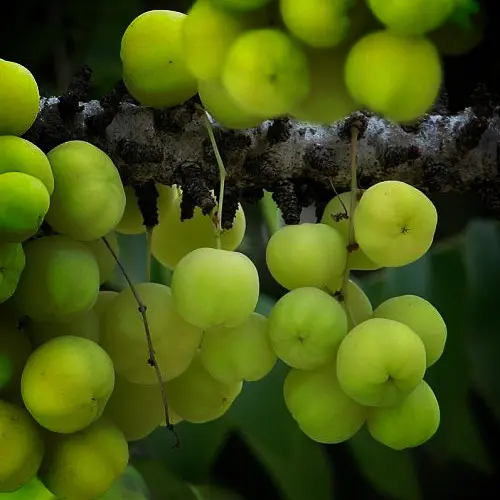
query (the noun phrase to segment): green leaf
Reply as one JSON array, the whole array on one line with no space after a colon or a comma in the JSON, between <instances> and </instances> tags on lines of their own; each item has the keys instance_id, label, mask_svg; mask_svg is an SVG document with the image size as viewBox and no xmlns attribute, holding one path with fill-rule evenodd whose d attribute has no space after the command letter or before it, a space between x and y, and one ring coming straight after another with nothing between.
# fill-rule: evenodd
<instances>
[{"instance_id":1,"label":"green leaf","mask_svg":"<svg viewBox=\"0 0 500 500\"><path fill-rule=\"evenodd\" d=\"M471 368L471 374L474 385L496 416L500 421L500 394L498 390L498 381L500 377L500 337L498 333L500 326L500 316L498 312L498 293L500 281L500 234L498 224L486 221L476 221L469 226L465 236L465 255L467 266L467 270L469 294L468 301L470 307L469 312L469 334L467 338L467 351Z\"/></svg>"},{"instance_id":2,"label":"green leaf","mask_svg":"<svg viewBox=\"0 0 500 500\"><path fill-rule=\"evenodd\" d=\"M221 488L217 486L209 485L202 485L198 486L191 486L192 490L196 496L196 500L243 500L243 498L235 493L229 490Z\"/></svg>"},{"instance_id":3,"label":"green leaf","mask_svg":"<svg viewBox=\"0 0 500 500\"><path fill-rule=\"evenodd\" d=\"M209 475L211 466L225 442L229 431L229 424L224 417L204 424L193 424L186 422L182 422L175 426L181 442L181 448L172 448L175 442L174 437L166 428L160 427L143 441L144 445L153 456L167 466L177 476L185 481L193 483L201 483L206 482L210 479Z\"/></svg>"},{"instance_id":4,"label":"green leaf","mask_svg":"<svg viewBox=\"0 0 500 500\"><path fill-rule=\"evenodd\" d=\"M352 438L348 441L348 445L361 471L370 482L375 490L384 495L397 500L420 500L421 492L412 452L408 450L396 451L383 445L372 439L365 426Z\"/></svg>"},{"instance_id":5,"label":"green leaf","mask_svg":"<svg viewBox=\"0 0 500 500\"><path fill-rule=\"evenodd\" d=\"M332 471L323 446L314 442L304 435L286 408L282 392L284 377L289 369L279 362L274 370L261 381L245 384L242 394L235 401L227 414L227 418L241 435L255 455L265 467L286 500L329 500L333 499Z\"/></svg>"}]
</instances>

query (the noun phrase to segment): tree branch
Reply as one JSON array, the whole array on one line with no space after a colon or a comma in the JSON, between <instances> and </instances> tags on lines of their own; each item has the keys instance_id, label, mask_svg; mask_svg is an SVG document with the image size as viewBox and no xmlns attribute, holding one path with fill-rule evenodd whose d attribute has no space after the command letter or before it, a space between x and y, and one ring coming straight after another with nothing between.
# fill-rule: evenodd
<instances>
[{"instance_id":1,"label":"tree branch","mask_svg":"<svg viewBox=\"0 0 500 500\"><path fill-rule=\"evenodd\" d=\"M437 193L475 191L495 214L500 214L500 117L489 108L481 111L469 108L457 115L435 114L426 115L416 126L402 127L367 113L357 113L329 127L312 126L287 119L268 121L257 128L244 131L230 131L214 123L214 132L227 173L227 190L241 199L259 200L264 188L272 192L288 223L297 222L297 208L316 202L320 204L332 196L331 181L339 192L350 188L350 132L352 120L358 120L361 124L358 148L358 179L360 188L366 188L377 182L388 179L404 180L430 195ZM181 106L165 110L155 110L137 105L127 94L121 82L111 93L99 101L81 102L81 107L75 106L75 88L79 88L82 101L85 97L85 85L72 85L71 100L66 94L60 98L45 98L41 100L39 117L25 136L46 152L66 140L77 139L89 141L105 151L114 161L124 182L136 186L152 181L169 185L180 184L189 194L192 202L208 211L213 208L207 192L218 187L218 166L195 97ZM79 77L89 80L88 67Z\"/></svg>"}]
</instances>

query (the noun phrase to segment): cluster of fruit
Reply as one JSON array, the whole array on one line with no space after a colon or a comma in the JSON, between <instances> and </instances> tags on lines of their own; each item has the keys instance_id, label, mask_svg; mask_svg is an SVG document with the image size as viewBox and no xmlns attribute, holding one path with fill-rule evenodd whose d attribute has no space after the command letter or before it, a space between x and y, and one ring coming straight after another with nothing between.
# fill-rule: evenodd
<instances>
[{"instance_id":1,"label":"cluster of fruit","mask_svg":"<svg viewBox=\"0 0 500 500\"><path fill-rule=\"evenodd\" d=\"M455 20L472 1L440 0L403 1L369 0L196 0L187 14L165 10L149 11L137 17L128 27L122 39L121 54L124 81L130 93L144 106L165 107L181 104L197 92L204 106L217 122L228 128L245 129L257 126L268 119L287 115L309 123L330 124L361 108L366 108L396 122L406 123L417 120L431 108L439 93L442 74L441 54L467 52L480 39L481 25L477 22L461 33Z\"/></svg>"}]
</instances>

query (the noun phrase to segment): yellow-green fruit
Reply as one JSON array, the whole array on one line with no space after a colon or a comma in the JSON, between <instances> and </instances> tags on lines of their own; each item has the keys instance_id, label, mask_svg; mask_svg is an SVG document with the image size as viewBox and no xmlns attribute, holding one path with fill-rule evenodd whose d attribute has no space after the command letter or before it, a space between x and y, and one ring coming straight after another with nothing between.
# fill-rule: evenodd
<instances>
[{"instance_id":1,"label":"yellow-green fruit","mask_svg":"<svg viewBox=\"0 0 500 500\"><path fill-rule=\"evenodd\" d=\"M417 260L427 252L432 244L438 220L437 210L432 202L424 193L410 185L400 181L384 181L374 185L364 192L354 214L353 221L357 242L366 255L374 262L385 267L398 267L406 265Z\"/></svg>"},{"instance_id":2,"label":"yellow-green fruit","mask_svg":"<svg viewBox=\"0 0 500 500\"><path fill-rule=\"evenodd\" d=\"M85 243L93 253L96 259L99 268L100 284L104 283L112 277L116 267L117 263L115 258L105 243L102 238L99 239L85 242ZM118 258L121 251L120 250L116 233L113 231L104 236Z\"/></svg>"},{"instance_id":3,"label":"yellow-green fruit","mask_svg":"<svg viewBox=\"0 0 500 500\"><path fill-rule=\"evenodd\" d=\"M243 31L245 27L245 20L243 16L230 11L218 8L209 0L197 0L190 9L183 24L182 42L187 68L198 80L213 80L220 76L228 52L233 42Z\"/></svg>"},{"instance_id":4,"label":"yellow-green fruit","mask_svg":"<svg viewBox=\"0 0 500 500\"><path fill-rule=\"evenodd\" d=\"M268 318L268 332L271 344L278 357L290 366L294 368L306 370L314 369L324 365L334 358L340 345L348 330L347 317L341 305L331 296L325 292L316 288L308 287L302 287L291 291L279 299L270 312Z\"/></svg>"},{"instance_id":5,"label":"yellow-green fruit","mask_svg":"<svg viewBox=\"0 0 500 500\"><path fill-rule=\"evenodd\" d=\"M411 36L422 35L442 25L454 10L458 0L366 0L374 15L392 31L404 36Z\"/></svg>"},{"instance_id":6,"label":"yellow-green fruit","mask_svg":"<svg viewBox=\"0 0 500 500\"><path fill-rule=\"evenodd\" d=\"M389 406L395 404L408 394L422 381L426 368L426 354L424 345L416 333L403 323L387 319L375 318L363 322L349 332L340 345L337 355L337 377L342 390L360 404L367 406Z\"/></svg>"},{"instance_id":7,"label":"yellow-green fruit","mask_svg":"<svg viewBox=\"0 0 500 500\"><path fill-rule=\"evenodd\" d=\"M27 482L20 488L8 493L0 493L0 500L58 500L43 484L36 476Z\"/></svg>"},{"instance_id":8,"label":"yellow-green fruit","mask_svg":"<svg viewBox=\"0 0 500 500\"><path fill-rule=\"evenodd\" d=\"M124 212L120 221L114 229L116 232L124 234L141 234L146 232L146 228L143 224L143 218L139 207L138 200L133 187L125 185L124 189L126 196L126 203ZM156 188L158 193L157 203L158 215L160 222L166 213L170 208L176 196L176 190L172 187L160 184L156 184Z\"/></svg>"},{"instance_id":9,"label":"yellow-green fruit","mask_svg":"<svg viewBox=\"0 0 500 500\"><path fill-rule=\"evenodd\" d=\"M0 303L4 302L13 295L17 287L22 272L25 266L25 254L22 245L19 243L5 243L0 245Z\"/></svg>"},{"instance_id":10,"label":"yellow-green fruit","mask_svg":"<svg viewBox=\"0 0 500 500\"><path fill-rule=\"evenodd\" d=\"M271 274L278 283L289 290L302 287L308 287L325 288L329 283L338 279L344 271L347 255L346 245L340 233L334 229L324 224L303 223L303 224L284 226L272 235L266 247L266 263Z\"/></svg>"},{"instance_id":11,"label":"yellow-green fruit","mask_svg":"<svg viewBox=\"0 0 500 500\"><path fill-rule=\"evenodd\" d=\"M102 318L113 299L118 296L118 292L114 291L103 290L99 291L97 299L92 310L95 312L98 317L100 322L102 321Z\"/></svg>"},{"instance_id":12,"label":"yellow-green fruit","mask_svg":"<svg viewBox=\"0 0 500 500\"><path fill-rule=\"evenodd\" d=\"M15 135L19 136L23 134L31 127L35 120L39 110L39 102L40 98L38 86L31 72L23 66L17 63L0 59L0 135Z\"/></svg>"},{"instance_id":13,"label":"yellow-green fruit","mask_svg":"<svg viewBox=\"0 0 500 500\"><path fill-rule=\"evenodd\" d=\"M47 214L47 220L53 229L60 233L68 235L77 240L88 241L95 240L109 233L118 223L121 219L125 208L125 194L118 171L108 155L88 142L75 140L66 142L52 149L47 155L53 171L55 183L55 188L51 198L50 208Z\"/></svg>"},{"instance_id":14,"label":"yellow-green fruit","mask_svg":"<svg viewBox=\"0 0 500 500\"><path fill-rule=\"evenodd\" d=\"M142 303L146 306L149 331L156 354L157 364L164 381L177 377L188 367L200 344L202 336L202 330L185 321L175 309L171 291L168 286L155 283L140 283L135 285L135 289L141 298ZM114 298L108 305L101 319L101 344L111 357L116 371L132 383L158 385L156 370L148 363L149 351L143 318L138 309L135 297L131 289L127 288Z\"/></svg>"},{"instance_id":15,"label":"yellow-green fruit","mask_svg":"<svg viewBox=\"0 0 500 500\"><path fill-rule=\"evenodd\" d=\"M154 231L152 245L152 255L164 266L173 270L182 258L194 250L204 247L217 248L217 239L214 224L210 215L204 215L199 207L195 207L193 218L181 221L181 195L173 201L171 209L164 216ZM241 205L239 205L231 229L223 231L221 235L221 248L230 251L236 250L243 240L246 229L246 219Z\"/></svg>"},{"instance_id":16,"label":"yellow-green fruit","mask_svg":"<svg viewBox=\"0 0 500 500\"><path fill-rule=\"evenodd\" d=\"M122 433L116 425L105 419L101 419L85 429L70 435L50 434L47 437L46 455L40 471L40 476L44 484L59 498L78 500L87 500L96 499L106 492L125 470L129 459L128 445Z\"/></svg>"},{"instance_id":17,"label":"yellow-green fruit","mask_svg":"<svg viewBox=\"0 0 500 500\"><path fill-rule=\"evenodd\" d=\"M310 88L306 97L296 106L292 109L290 114L295 118L302 121L323 125L329 125L347 116L359 107L351 97L346 87L343 75L343 69L346 57L346 50L336 49L310 49L306 51L309 63L310 79Z\"/></svg>"},{"instance_id":18,"label":"yellow-green fruit","mask_svg":"<svg viewBox=\"0 0 500 500\"><path fill-rule=\"evenodd\" d=\"M22 138L15 136L0 136L0 173L15 172L21 172L32 176L39 179L45 186L50 196L54 189L54 180L52 170L48 159L41 149L32 143Z\"/></svg>"},{"instance_id":19,"label":"yellow-green fruit","mask_svg":"<svg viewBox=\"0 0 500 500\"><path fill-rule=\"evenodd\" d=\"M321 222L330 226L337 230L342 236L346 245L347 245L349 238L350 205L351 201L351 192L349 191L338 195L331 199L324 210ZM354 250L349 252L348 256L349 268L355 270L375 270L381 267L369 259L359 246Z\"/></svg>"},{"instance_id":20,"label":"yellow-green fruit","mask_svg":"<svg viewBox=\"0 0 500 500\"><path fill-rule=\"evenodd\" d=\"M253 10L258 9L268 4L274 0L211 0L216 7L231 9L238 11L247 12Z\"/></svg>"},{"instance_id":21,"label":"yellow-green fruit","mask_svg":"<svg viewBox=\"0 0 500 500\"><path fill-rule=\"evenodd\" d=\"M320 48L332 47L338 45L345 37L349 28L349 20L347 16L347 5L345 0L280 0L279 2L281 15L284 23L291 33L303 42L313 47Z\"/></svg>"},{"instance_id":22,"label":"yellow-green fruit","mask_svg":"<svg viewBox=\"0 0 500 500\"><path fill-rule=\"evenodd\" d=\"M393 406L385 408L371 408L368 413L367 426L372 437L383 444L396 450L420 446L431 438L439 428L440 420L440 410L438 402L432 388L423 380L411 393L398 403Z\"/></svg>"},{"instance_id":23,"label":"yellow-green fruit","mask_svg":"<svg viewBox=\"0 0 500 500\"><path fill-rule=\"evenodd\" d=\"M418 296L412 295L403 295L386 300L376 308L373 314L374 317L391 319L403 323L412 329L421 339L426 349L427 359L427 367L431 366L441 357L446 343L447 335L447 327L439 311L428 301Z\"/></svg>"},{"instance_id":24,"label":"yellow-green fruit","mask_svg":"<svg viewBox=\"0 0 500 500\"><path fill-rule=\"evenodd\" d=\"M359 103L393 121L402 123L414 121L429 111L439 94L442 76L442 69L439 55L434 45L425 37L402 37L388 31L378 31L364 36L355 43L347 57L344 74L347 87L352 97Z\"/></svg>"},{"instance_id":25,"label":"yellow-green fruit","mask_svg":"<svg viewBox=\"0 0 500 500\"><path fill-rule=\"evenodd\" d=\"M19 327L19 317L11 308L12 304L4 303L0 307L0 395L10 394L19 394L21 377L24 366L32 351L32 346L24 332Z\"/></svg>"},{"instance_id":26,"label":"yellow-green fruit","mask_svg":"<svg viewBox=\"0 0 500 500\"><path fill-rule=\"evenodd\" d=\"M105 351L93 341L83 338L71 336L53 338L35 350L28 359L22 375L21 385L22 395L25 406L39 424L51 431L61 433L72 433L85 428L100 417L113 390L115 377L113 363Z\"/></svg>"},{"instance_id":27,"label":"yellow-green fruit","mask_svg":"<svg viewBox=\"0 0 500 500\"><path fill-rule=\"evenodd\" d=\"M142 439L146 437L150 434L165 420L165 416L162 398L161 388L157 385L146 385L134 384L119 375L116 378L114 390L105 408L103 415L113 421L122 431L127 441L134 441Z\"/></svg>"},{"instance_id":28,"label":"yellow-green fruit","mask_svg":"<svg viewBox=\"0 0 500 500\"><path fill-rule=\"evenodd\" d=\"M240 393L243 385L241 381L225 384L213 378L202 365L200 358L196 356L187 370L180 376L166 383L166 390L170 403L180 417L188 422L197 423L204 423L221 417L229 408Z\"/></svg>"},{"instance_id":29,"label":"yellow-green fruit","mask_svg":"<svg viewBox=\"0 0 500 500\"><path fill-rule=\"evenodd\" d=\"M227 56L222 73L222 82L233 99L244 109L249 113L270 117L289 113L300 101L306 97L310 87L310 81L307 57L298 43L287 34L277 29L258 29L245 32L233 43Z\"/></svg>"},{"instance_id":30,"label":"yellow-green fruit","mask_svg":"<svg viewBox=\"0 0 500 500\"><path fill-rule=\"evenodd\" d=\"M91 310L78 314L74 315L69 319L65 321L39 322L31 321L27 327L31 337L35 345L39 346L54 338L69 335L79 337L86 338L95 342L99 343L99 318L92 308Z\"/></svg>"},{"instance_id":31,"label":"yellow-green fruit","mask_svg":"<svg viewBox=\"0 0 500 500\"><path fill-rule=\"evenodd\" d=\"M43 441L38 427L25 409L0 399L0 492L9 492L17 489L34 477L38 470L42 461L44 450Z\"/></svg>"},{"instance_id":32,"label":"yellow-green fruit","mask_svg":"<svg viewBox=\"0 0 500 500\"><path fill-rule=\"evenodd\" d=\"M167 10L151 10L140 15L128 26L122 38L120 55L123 66L123 76L124 82L130 94L144 106L163 108L181 104L196 93L197 82L195 78L186 67L185 57L182 45L182 29L187 16L183 13Z\"/></svg>"},{"instance_id":33,"label":"yellow-green fruit","mask_svg":"<svg viewBox=\"0 0 500 500\"><path fill-rule=\"evenodd\" d=\"M371 318L373 313L373 308L369 299L360 286L356 282L349 280L347 284L347 296L345 300L341 302L341 304L346 312L348 323L348 329L350 330L355 326Z\"/></svg>"},{"instance_id":34,"label":"yellow-green fruit","mask_svg":"<svg viewBox=\"0 0 500 500\"><path fill-rule=\"evenodd\" d=\"M230 95L222 83L217 80L206 81L199 81L198 88L198 93L203 105L210 115L221 125L227 128L236 129L247 129L256 127L264 121L263 115L255 115L244 110Z\"/></svg>"},{"instance_id":35,"label":"yellow-green fruit","mask_svg":"<svg viewBox=\"0 0 500 500\"><path fill-rule=\"evenodd\" d=\"M294 369L290 370L285 380L284 387L284 397L286 405L292 416L297 422L303 432L314 441L331 444L343 442L354 436L364 423L366 418L366 408L349 398L341 389L336 379L335 361L315 370L305 371Z\"/></svg>"},{"instance_id":36,"label":"yellow-green fruit","mask_svg":"<svg viewBox=\"0 0 500 500\"><path fill-rule=\"evenodd\" d=\"M21 172L9 172L0 174L0 243L21 243L36 233L49 209L50 201L50 196L44 184L37 178Z\"/></svg>"},{"instance_id":37,"label":"yellow-green fruit","mask_svg":"<svg viewBox=\"0 0 500 500\"><path fill-rule=\"evenodd\" d=\"M199 248L191 252L182 259L174 270L171 283L174 305L184 320L204 330L214 327L235 327L245 322L250 316L256 307L259 295L259 279L258 272L253 262L244 254L220 249L206 248Z\"/></svg>"},{"instance_id":38,"label":"yellow-green fruit","mask_svg":"<svg viewBox=\"0 0 500 500\"><path fill-rule=\"evenodd\" d=\"M91 309L97 299L99 288L99 268L93 252L83 243L61 235L55 235L38 238L30 241L24 245L26 263L13 298L17 308L24 314L36 321L58 321L70 319L72 315L82 313Z\"/></svg>"},{"instance_id":39,"label":"yellow-green fruit","mask_svg":"<svg viewBox=\"0 0 500 500\"><path fill-rule=\"evenodd\" d=\"M209 329L204 332L200 351L201 361L205 368L211 376L220 381L228 384L241 381L257 381L266 376L272 370L278 358L272 348L268 334L267 323L267 317L254 312L244 324L231 328L222 327Z\"/></svg>"}]
</instances>

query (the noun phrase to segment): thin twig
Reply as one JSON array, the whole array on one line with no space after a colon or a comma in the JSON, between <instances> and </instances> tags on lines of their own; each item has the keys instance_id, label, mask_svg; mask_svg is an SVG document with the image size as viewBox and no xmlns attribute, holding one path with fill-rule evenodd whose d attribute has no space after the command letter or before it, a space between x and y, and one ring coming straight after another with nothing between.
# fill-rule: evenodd
<instances>
[{"instance_id":1,"label":"thin twig","mask_svg":"<svg viewBox=\"0 0 500 500\"><path fill-rule=\"evenodd\" d=\"M174 434L176 441L173 448L180 448L180 439L170 419L166 392L162 376L157 362L146 312L147 308L140 298L136 289L119 259L106 237L101 238L116 262L120 270L128 284L135 299L138 305L138 309L142 317L144 325L148 346L149 355L148 364L154 368L160 386L161 394L166 420L166 427Z\"/></svg>"},{"instance_id":2,"label":"thin twig","mask_svg":"<svg viewBox=\"0 0 500 500\"><path fill-rule=\"evenodd\" d=\"M351 187L351 193L348 223L348 243L347 248L348 252L345 269L343 275L341 290L341 296L349 319L354 327L355 326L354 319L348 303L348 285L350 274L349 257L356 243L355 239L353 219L356 207L358 195L357 170L357 143L359 132L359 130L354 124L351 129L351 149L350 153L351 159L351 166L350 171L351 179L350 183Z\"/></svg>"},{"instance_id":3,"label":"thin twig","mask_svg":"<svg viewBox=\"0 0 500 500\"><path fill-rule=\"evenodd\" d=\"M220 185L218 206L217 213L216 234L217 244L217 248L221 249L222 220L222 214L224 193L226 174L226 170L224 166L222 158L218 149L212 127L206 111L201 106L197 105L197 108L201 110L203 114L205 124L217 162L219 170Z\"/></svg>"}]
</instances>

